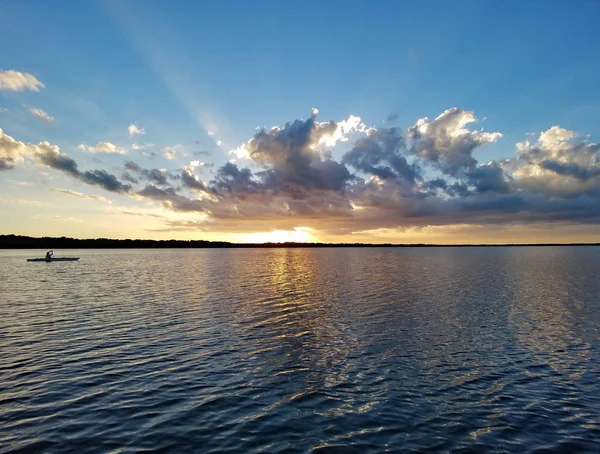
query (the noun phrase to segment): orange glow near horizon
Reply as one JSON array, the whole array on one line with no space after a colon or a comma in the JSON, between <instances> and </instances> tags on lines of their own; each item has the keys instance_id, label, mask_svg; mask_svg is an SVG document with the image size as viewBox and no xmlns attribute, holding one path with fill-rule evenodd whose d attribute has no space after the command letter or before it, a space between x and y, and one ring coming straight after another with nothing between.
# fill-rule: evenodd
<instances>
[{"instance_id":1,"label":"orange glow near horizon","mask_svg":"<svg viewBox=\"0 0 600 454\"><path fill-rule=\"evenodd\" d=\"M262 232L250 233L245 236L245 241L249 243L279 243L290 242L305 243L317 241L310 232L311 229L307 227L297 227L293 230L276 230L268 232Z\"/></svg>"}]
</instances>

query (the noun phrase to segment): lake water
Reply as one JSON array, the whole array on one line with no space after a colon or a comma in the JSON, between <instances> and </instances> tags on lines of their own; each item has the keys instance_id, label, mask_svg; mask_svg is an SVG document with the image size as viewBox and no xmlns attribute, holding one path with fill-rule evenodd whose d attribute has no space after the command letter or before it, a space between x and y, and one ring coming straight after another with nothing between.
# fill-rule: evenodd
<instances>
[{"instance_id":1,"label":"lake water","mask_svg":"<svg viewBox=\"0 0 600 454\"><path fill-rule=\"evenodd\" d=\"M402 452L419 451L462 452L600 452L600 247L534 247L510 248L127 250L57 251L57 255L82 257L75 263L26 263L25 258L41 256L44 251L0 251L0 452L129 452L147 450L170 452Z\"/></svg>"}]
</instances>

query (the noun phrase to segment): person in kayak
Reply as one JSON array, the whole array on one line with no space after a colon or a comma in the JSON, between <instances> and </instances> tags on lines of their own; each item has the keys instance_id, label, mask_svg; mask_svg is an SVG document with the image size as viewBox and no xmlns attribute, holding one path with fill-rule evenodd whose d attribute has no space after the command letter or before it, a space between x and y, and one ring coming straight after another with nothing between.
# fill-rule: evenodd
<instances>
[{"instance_id":1,"label":"person in kayak","mask_svg":"<svg viewBox=\"0 0 600 454\"><path fill-rule=\"evenodd\" d=\"M52 259L53 251L49 251L46 253L46 257L44 257L48 260L51 260Z\"/></svg>"}]
</instances>

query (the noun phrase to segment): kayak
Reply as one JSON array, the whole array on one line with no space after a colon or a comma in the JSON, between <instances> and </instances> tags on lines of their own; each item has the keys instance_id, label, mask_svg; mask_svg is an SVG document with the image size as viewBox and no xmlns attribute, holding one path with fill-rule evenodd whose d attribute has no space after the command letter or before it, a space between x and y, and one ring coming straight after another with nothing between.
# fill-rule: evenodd
<instances>
[{"instance_id":1,"label":"kayak","mask_svg":"<svg viewBox=\"0 0 600 454\"><path fill-rule=\"evenodd\" d=\"M57 258L53 258L49 259L43 258L27 259L27 262L56 262L73 261L77 261L81 258L58 257Z\"/></svg>"}]
</instances>

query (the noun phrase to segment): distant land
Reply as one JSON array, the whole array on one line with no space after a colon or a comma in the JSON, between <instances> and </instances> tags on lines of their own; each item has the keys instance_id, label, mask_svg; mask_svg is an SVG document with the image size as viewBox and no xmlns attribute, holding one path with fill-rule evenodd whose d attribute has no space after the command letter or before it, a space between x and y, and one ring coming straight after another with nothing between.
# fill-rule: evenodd
<instances>
[{"instance_id":1,"label":"distant land","mask_svg":"<svg viewBox=\"0 0 600 454\"><path fill-rule=\"evenodd\" d=\"M81 239L62 237L34 237L15 235L0 235L0 249L97 249L120 248L126 249L131 248L291 248L355 247L497 247L548 246L598 246L600 243L550 243L528 244L400 244L386 243L382 244L368 243L299 243L295 242L275 243L236 243L221 241L191 240L156 240L134 239L110 239L106 238L88 239Z\"/></svg>"}]
</instances>

